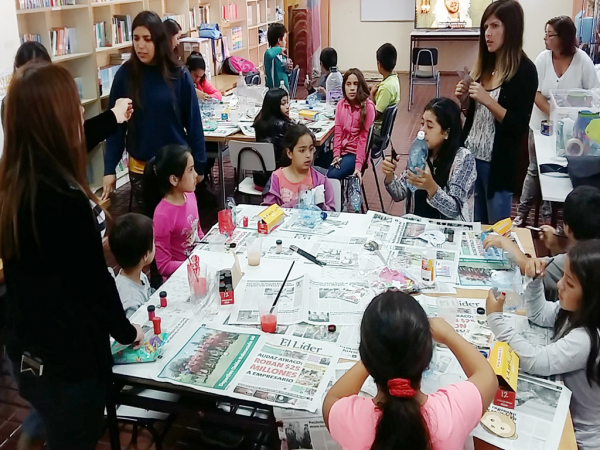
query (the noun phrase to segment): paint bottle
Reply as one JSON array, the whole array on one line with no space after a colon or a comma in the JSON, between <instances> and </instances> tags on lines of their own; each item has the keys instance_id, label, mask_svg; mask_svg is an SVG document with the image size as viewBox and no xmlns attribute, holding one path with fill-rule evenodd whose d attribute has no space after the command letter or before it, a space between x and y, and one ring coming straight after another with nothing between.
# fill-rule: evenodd
<instances>
[{"instance_id":1,"label":"paint bottle","mask_svg":"<svg viewBox=\"0 0 600 450\"><path fill-rule=\"evenodd\" d=\"M421 272L421 277L424 282L429 283L434 281L435 255L435 249L426 249L422 251Z\"/></svg>"},{"instance_id":2,"label":"paint bottle","mask_svg":"<svg viewBox=\"0 0 600 450\"><path fill-rule=\"evenodd\" d=\"M159 317L155 317L152 319L154 330L154 334L156 335L160 335L161 333L161 318Z\"/></svg>"},{"instance_id":3,"label":"paint bottle","mask_svg":"<svg viewBox=\"0 0 600 450\"><path fill-rule=\"evenodd\" d=\"M167 292L165 291L161 291L159 295L160 297L160 304L161 308L163 308L167 307Z\"/></svg>"}]
</instances>

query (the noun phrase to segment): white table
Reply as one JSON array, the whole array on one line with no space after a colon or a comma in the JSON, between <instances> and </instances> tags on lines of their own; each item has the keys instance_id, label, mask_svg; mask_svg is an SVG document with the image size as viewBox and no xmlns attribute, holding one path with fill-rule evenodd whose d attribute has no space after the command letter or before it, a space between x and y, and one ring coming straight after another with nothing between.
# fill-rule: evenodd
<instances>
[{"instance_id":1,"label":"white table","mask_svg":"<svg viewBox=\"0 0 600 450\"><path fill-rule=\"evenodd\" d=\"M540 172L540 164L554 164L567 165L566 158L560 158L556 157L556 143L555 136L543 136L537 129L534 133L535 147L539 178L541 189L542 200L552 202L552 225L556 227L558 203L564 203L566 197L573 189L572 183L569 177L556 177L545 175Z\"/></svg>"}]
</instances>

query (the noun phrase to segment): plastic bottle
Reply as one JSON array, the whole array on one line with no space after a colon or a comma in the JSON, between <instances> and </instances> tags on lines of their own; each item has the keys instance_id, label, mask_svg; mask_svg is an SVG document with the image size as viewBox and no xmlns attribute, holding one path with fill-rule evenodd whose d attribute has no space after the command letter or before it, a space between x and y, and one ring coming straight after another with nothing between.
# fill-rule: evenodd
<instances>
[{"instance_id":1,"label":"plastic bottle","mask_svg":"<svg viewBox=\"0 0 600 450\"><path fill-rule=\"evenodd\" d=\"M428 148L427 144L425 140L425 133L422 131L418 131L417 137L411 145L409 151L409 155L408 160L407 169L411 171L415 174L419 174L416 169L419 168L424 171L426 166L426 162L428 157ZM409 187L413 192L417 190L417 188L410 184L408 184Z\"/></svg>"},{"instance_id":2,"label":"plastic bottle","mask_svg":"<svg viewBox=\"0 0 600 450\"><path fill-rule=\"evenodd\" d=\"M314 108L315 105L319 103L319 99L317 91L307 96L307 104L311 109Z\"/></svg>"},{"instance_id":3,"label":"plastic bottle","mask_svg":"<svg viewBox=\"0 0 600 450\"><path fill-rule=\"evenodd\" d=\"M349 196L350 204L354 211L358 213L361 207L362 198L361 195L361 189L360 180L355 176L351 176L349 182Z\"/></svg>"},{"instance_id":4,"label":"plastic bottle","mask_svg":"<svg viewBox=\"0 0 600 450\"><path fill-rule=\"evenodd\" d=\"M343 97L342 85L343 83L343 78L341 74L335 65L330 68L330 73L326 81L326 101L327 105L335 109L336 105Z\"/></svg>"},{"instance_id":5,"label":"plastic bottle","mask_svg":"<svg viewBox=\"0 0 600 450\"><path fill-rule=\"evenodd\" d=\"M280 83L279 88L282 89L289 94L289 90L288 89L285 85L285 82L282 80L280 80Z\"/></svg>"},{"instance_id":6,"label":"plastic bottle","mask_svg":"<svg viewBox=\"0 0 600 450\"><path fill-rule=\"evenodd\" d=\"M424 282L429 283L434 282L434 273L436 254L435 249L426 249L422 251L421 272L421 277Z\"/></svg>"}]
</instances>

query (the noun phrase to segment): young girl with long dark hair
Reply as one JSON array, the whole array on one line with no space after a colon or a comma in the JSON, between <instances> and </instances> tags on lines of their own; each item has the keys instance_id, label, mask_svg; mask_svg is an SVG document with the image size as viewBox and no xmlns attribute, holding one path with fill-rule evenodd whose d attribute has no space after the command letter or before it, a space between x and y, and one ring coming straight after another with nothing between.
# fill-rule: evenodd
<instances>
[{"instance_id":1,"label":"young girl with long dark hair","mask_svg":"<svg viewBox=\"0 0 600 450\"><path fill-rule=\"evenodd\" d=\"M528 285L524 294L528 319L539 326L554 329L555 336L552 343L546 346L533 345L512 328L509 320L505 320L502 312L505 296L501 294L497 300L492 290L488 295L487 306L488 322L498 341L507 342L519 356L521 370L531 374L544 376L561 375L565 384L572 392L570 408L579 450L600 449L600 363L600 291L597 286L600 275L600 239L578 242L568 253L564 266L564 273L558 284L559 302L548 302L545 297L542 273L545 267L543 260L533 260L526 266L525 275L536 278Z\"/></svg>"},{"instance_id":2,"label":"young girl with long dark hair","mask_svg":"<svg viewBox=\"0 0 600 450\"><path fill-rule=\"evenodd\" d=\"M196 93L199 100L205 100L212 98L219 100L222 100L222 93L211 84L206 77L206 64L204 59L200 53L193 51L188 57L186 61L186 65L192 77L196 89Z\"/></svg>"},{"instance_id":3,"label":"young girl with long dark hair","mask_svg":"<svg viewBox=\"0 0 600 450\"><path fill-rule=\"evenodd\" d=\"M376 297L365 310L361 324L360 361L333 385L325 397L323 405L323 417L333 438L344 450L369 448L373 450L403 449L418 450L462 450L466 440L493 399L498 386L497 379L488 362L479 351L460 336L443 318L428 319L423 309L413 297L398 291L390 290ZM430 395L423 394L420 389L422 374L430 365L433 349L433 340L445 345L454 353L469 380L445 387ZM373 399L357 396L369 374L373 377L378 389L377 396Z\"/></svg>"},{"instance_id":4,"label":"young girl with long dark hair","mask_svg":"<svg viewBox=\"0 0 600 450\"><path fill-rule=\"evenodd\" d=\"M194 161L191 153L187 147L176 145L169 145L160 149L156 157L146 165L144 177L144 200L146 204L153 213L153 219L156 250L155 258L159 272L165 280L185 261L199 241L204 236L200 226L197 203L194 192L196 185L197 174L194 169Z\"/></svg>"},{"instance_id":5,"label":"young girl with long dark hair","mask_svg":"<svg viewBox=\"0 0 600 450\"><path fill-rule=\"evenodd\" d=\"M515 188L518 150L527 134L538 83L536 68L523 51L524 14L521 5L516 0L501 0L491 3L485 10L481 22L478 59L471 75L473 81L469 86L463 79L457 84L455 92L466 118L463 134L465 145L476 159L477 177L475 192L475 221L492 224L502 219L510 217L513 193Z\"/></svg>"},{"instance_id":6,"label":"young girl with long dark hair","mask_svg":"<svg viewBox=\"0 0 600 450\"><path fill-rule=\"evenodd\" d=\"M132 99L134 112L128 126L120 126L116 134L108 138L104 158L105 170L103 199L108 197L116 182L115 169L126 147L129 154L129 177L136 198L141 207L141 186L145 163L155 156L161 147L171 144L183 145L190 148L193 156L197 173L203 174L206 160L204 137L199 108L194 86L189 72L176 62L162 21L154 12L144 11L137 15L132 24L134 47L131 57L118 71L113 82L109 99L109 107L113 106L118 97L127 97Z\"/></svg>"},{"instance_id":7,"label":"young girl with long dark hair","mask_svg":"<svg viewBox=\"0 0 600 450\"><path fill-rule=\"evenodd\" d=\"M470 151L461 146L461 137L462 129L459 107L452 100L445 98L434 98L425 108L422 118L421 131L425 132L425 140L430 151L425 171L418 170L417 175L406 169L399 179L394 175L398 162L387 156L382 165L385 176L384 184L395 202L406 200L406 213L413 213L423 217L438 219L442 218L469 221L473 221L473 195L476 176L475 161ZM418 188L414 193L409 188L408 183Z\"/></svg>"},{"instance_id":8,"label":"young girl with long dark hair","mask_svg":"<svg viewBox=\"0 0 600 450\"><path fill-rule=\"evenodd\" d=\"M132 325L125 316L114 280L107 270L98 222L92 210L99 207L89 187L86 175L87 158L85 146L82 111L76 85L70 72L60 65L28 63L15 73L7 94L4 149L0 165L0 245L7 291L3 338L21 396L31 403L41 418L49 447L53 449L74 448L94 448L101 433L107 388L111 375L110 335L123 344L142 342L144 336L141 327ZM24 352L43 361L43 373L20 372ZM61 351L47 335L50 322L53 332L67 340L73 353Z\"/></svg>"},{"instance_id":9,"label":"young girl with long dark hair","mask_svg":"<svg viewBox=\"0 0 600 450\"><path fill-rule=\"evenodd\" d=\"M292 208L298 203L301 190L314 190L315 202L323 211L331 211L335 210L333 190L329 179L312 167L315 150L315 138L311 131L304 125L297 124L289 127L284 137L283 145L285 149L287 161L284 167L273 172L263 192L263 205L277 204L283 207Z\"/></svg>"},{"instance_id":10,"label":"young girl with long dark hair","mask_svg":"<svg viewBox=\"0 0 600 450\"><path fill-rule=\"evenodd\" d=\"M362 169L366 156L366 147L369 130L375 119L375 105L369 97L370 91L361 71L355 68L347 70L343 77L343 91L344 99L338 103L336 111L333 148L334 157L327 175L330 178L342 179L352 175L362 178Z\"/></svg>"}]
</instances>

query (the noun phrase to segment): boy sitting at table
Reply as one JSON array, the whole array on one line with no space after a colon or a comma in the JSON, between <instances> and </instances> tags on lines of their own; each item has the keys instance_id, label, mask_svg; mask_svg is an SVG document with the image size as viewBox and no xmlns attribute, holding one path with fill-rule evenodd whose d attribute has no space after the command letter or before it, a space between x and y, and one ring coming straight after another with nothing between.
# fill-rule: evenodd
<instances>
[{"instance_id":1,"label":"boy sitting at table","mask_svg":"<svg viewBox=\"0 0 600 450\"><path fill-rule=\"evenodd\" d=\"M155 251L153 224L151 219L141 214L129 213L117 219L109 234L109 245L114 256L121 269L116 279L116 286L127 317L131 316L138 308L148 301L152 293L149 281L143 269L154 261Z\"/></svg>"},{"instance_id":2,"label":"boy sitting at table","mask_svg":"<svg viewBox=\"0 0 600 450\"><path fill-rule=\"evenodd\" d=\"M564 234L567 239L567 250L575 245L578 241L600 239L600 190L591 186L578 186L565 199L563 214ZM536 259L536 270L538 274L545 273L543 278L546 298L553 301L558 300L558 291L557 284L563 275L566 254L559 242L556 229L548 225L543 225L538 235L553 257L552 261L549 257ZM501 248L513 255L519 265L521 272L525 273L525 266L532 260L520 250L509 238L497 235L489 235L484 242L484 248L494 247Z\"/></svg>"}]
</instances>

